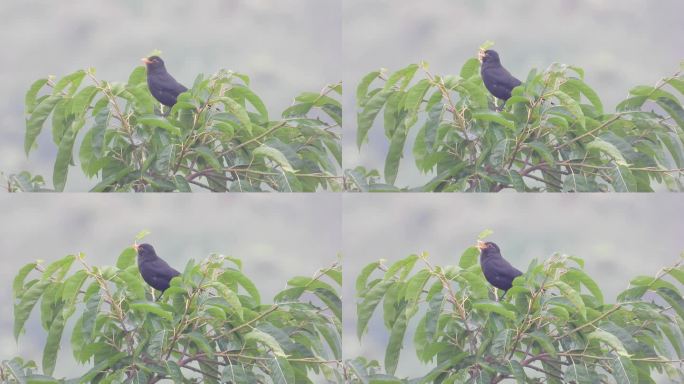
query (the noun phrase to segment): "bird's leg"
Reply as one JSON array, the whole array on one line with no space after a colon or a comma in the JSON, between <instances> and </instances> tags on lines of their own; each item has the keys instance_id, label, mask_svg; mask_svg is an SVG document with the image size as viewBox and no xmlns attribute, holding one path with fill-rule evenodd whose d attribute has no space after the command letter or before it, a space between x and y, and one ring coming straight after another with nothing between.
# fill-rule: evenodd
<instances>
[{"instance_id":1,"label":"bird's leg","mask_svg":"<svg viewBox=\"0 0 684 384\"><path fill-rule=\"evenodd\" d=\"M495 301L499 302L497 301L499 301L498 293L498 289L495 288L494 291Z\"/></svg>"},{"instance_id":2,"label":"bird's leg","mask_svg":"<svg viewBox=\"0 0 684 384\"><path fill-rule=\"evenodd\" d=\"M170 114L171 110L170 106L167 111L164 111L165 107L164 105L161 105L161 108L162 116L166 117Z\"/></svg>"}]
</instances>

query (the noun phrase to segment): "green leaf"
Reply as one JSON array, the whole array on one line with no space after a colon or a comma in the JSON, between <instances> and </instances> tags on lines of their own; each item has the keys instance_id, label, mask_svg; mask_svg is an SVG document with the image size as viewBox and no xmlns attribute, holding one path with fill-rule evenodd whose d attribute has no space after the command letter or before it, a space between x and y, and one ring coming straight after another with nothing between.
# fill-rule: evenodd
<instances>
[{"instance_id":1,"label":"green leaf","mask_svg":"<svg viewBox=\"0 0 684 384\"><path fill-rule=\"evenodd\" d=\"M612 334L608 332L601 329L597 329L587 335L588 340L597 340L602 342L610 346L614 351L620 355L625 356L629 355L619 338Z\"/></svg>"},{"instance_id":2,"label":"green leaf","mask_svg":"<svg viewBox=\"0 0 684 384\"><path fill-rule=\"evenodd\" d=\"M416 64L412 64L391 74L387 80L384 86L384 90L388 90L398 84L399 90L402 90L408 85L415 74L419 66Z\"/></svg>"},{"instance_id":3,"label":"green leaf","mask_svg":"<svg viewBox=\"0 0 684 384\"><path fill-rule=\"evenodd\" d=\"M190 340L201 350L205 353L211 358L213 357L215 351L213 347L205 335L197 331L189 332L186 337Z\"/></svg>"},{"instance_id":4,"label":"green leaf","mask_svg":"<svg viewBox=\"0 0 684 384\"><path fill-rule=\"evenodd\" d=\"M511 320L516 320L516 313L513 311L506 308L502 303L486 300L480 300L482 301L477 301L472 304L473 309L484 311L486 313L494 312L507 318Z\"/></svg>"},{"instance_id":5,"label":"green leaf","mask_svg":"<svg viewBox=\"0 0 684 384\"><path fill-rule=\"evenodd\" d=\"M72 126L67 129L60 143L55 161L53 173L53 182L55 190L60 192L64 190L68 173L68 169L73 160L73 148L76 137L79 131L85 124L85 119L82 117L73 122Z\"/></svg>"},{"instance_id":6,"label":"green leaf","mask_svg":"<svg viewBox=\"0 0 684 384\"><path fill-rule=\"evenodd\" d=\"M36 100L38 92L46 85L48 81L47 77L36 81L32 84L26 94L25 99L26 114L32 114L36 105Z\"/></svg>"},{"instance_id":7,"label":"green leaf","mask_svg":"<svg viewBox=\"0 0 684 384\"><path fill-rule=\"evenodd\" d=\"M181 135L181 130L177 127L172 124L169 120L160 116L154 115L145 115L138 117L137 121L141 124L153 127L158 127L163 129L168 132L171 136L177 137Z\"/></svg>"},{"instance_id":8,"label":"green leaf","mask_svg":"<svg viewBox=\"0 0 684 384\"><path fill-rule=\"evenodd\" d=\"M117 182L134 171L133 167L126 167L119 170L115 173L108 176L92 188L89 192L101 192L110 187Z\"/></svg>"},{"instance_id":9,"label":"green leaf","mask_svg":"<svg viewBox=\"0 0 684 384\"><path fill-rule=\"evenodd\" d=\"M71 95L77 90L86 74L85 70L79 70L62 78L56 83L53 89L53 94L57 94L60 93L69 86L68 90L64 91L65 94Z\"/></svg>"},{"instance_id":10,"label":"green leaf","mask_svg":"<svg viewBox=\"0 0 684 384\"><path fill-rule=\"evenodd\" d=\"M35 283L25 292L21 296L20 304L15 304L14 311L14 315L15 319L14 324L14 335L16 341L24 327L24 325L28 318L36 303L44 293L44 291L50 284L50 280L40 280Z\"/></svg>"},{"instance_id":11,"label":"green leaf","mask_svg":"<svg viewBox=\"0 0 684 384\"><path fill-rule=\"evenodd\" d=\"M262 100L250 89L244 86L236 86L229 91L232 96L236 94L243 97L250 102L250 103L257 111L265 121L268 121L268 112Z\"/></svg>"},{"instance_id":12,"label":"green leaf","mask_svg":"<svg viewBox=\"0 0 684 384\"><path fill-rule=\"evenodd\" d=\"M242 321L243 317L243 310L242 305L237 294L228 287L220 282L216 281L213 281L208 284L208 286L215 288L220 295L222 297L230 304L231 308L238 316Z\"/></svg>"},{"instance_id":13,"label":"green leaf","mask_svg":"<svg viewBox=\"0 0 684 384\"><path fill-rule=\"evenodd\" d=\"M199 146L194 148L194 152L198 155L215 170L218 174L223 174L223 165L221 161L211 149L205 146Z\"/></svg>"},{"instance_id":14,"label":"green leaf","mask_svg":"<svg viewBox=\"0 0 684 384\"><path fill-rule=\"evenodd\" d=\"M579 293L567 284L561 281L554 281L550 286L558 287L562 295L570 301L576 308L583 319L586 319L586 307Z\"/></svg>"},{"instance_id":15,"label":"green leaf","mask_svg":"<svg viewBox=\"0 0 684 384\"><path fill-rule=\"evenodd\" d=\"M380 76L381 72L379 71L373 71L364 76L361 81L357 87L356 95L356 99L357 107L362 108L366 103L366 96L368 92L368 89L371 83Z\"/></svg>"},{"instance_id":16,"label":"green leaf","mask_svg":"<svg viewBox=\"0 0 684 384\"><path fill-rule=\"evenodd\" d=\"M462 269L466 269L477 264L480 252L477 247L471 246L466 249L461 256L459 260L459 265Z\"/></svg>"},{"instance_id":17,"label":"green leaf","mask_svg":"<svg viewBox=\"0 0 684 384\"><path fill-rule=\"evenodd\" d=\"M395 91L389 90L381 90L372 96L364 106L363 110L357 115L357 147L360 149L367 136L370 129L377 115L384 105L388 97Z\"/></svg>"},{"instance_id":18,"label":"green leaf","mask_svg":"<svg viewBox=\"0 0 684 384\"><path fill-rule=\"evenodd\" d=\"M402 125L394 133L391 140L389 150L385 162L384 174L386 183L393 185L395 183L398 171L400 160L403 156L403 152L407 134L407 129Z\"/></svg>"},{"instance_id":19,"label":"green leaf","mask_svg":"<svg viewBox=\"0 0 684 384\"><path fill-rule=\"evenodd\" d=\"M536 331L529 334L529 336L541 346L543 350L551 356L551 357L556 358L557 354L557 351L553 344L552 339L547 335L538 331Z\"/></svg>"},{"instance_id":20,"label":"green leaf","mask_svg":"<svg viewBox=\"0 0 684 384\"><path fill-rule=\"evenodd\" d=\"M424 269L419 271L407 281L404 299L410 303L408 305L416 306L420 296L423 292L423 288L430 278L431 277L430 272L426 269ZM407 316L414 315L407 308Z\"/></svg>"},{"instance_id":21,"label":"green leaf","mask_svg":"<svg viewBox=\"0 0 684 384\"><path fill-rule=\"evenodd\" d=\"M395 282L391 280L382 280L371 288L362 298L362 302L357 305L357 312L358 316L357 325L357 336L360 340L365 331L369 321L378 304L382 299L387 291Z\"/></svg>"},{"instance_id":22,"label":"green leaf","mask_svg":"<svg viewBox=\"0 0 684 384\"><path fill-rule=\"evenodd\" d=\"M613 159L617 164L622 165L626 165L627 163L625 159L618 149L612 144L606 141L599 138L597 138L591 142L587 144L587 149L599 151L604 153Z\"/></svg>"},{"instance_id":23,"label":"green leaf","mask_svg":"<svg viewBox=\"0 0 684 384\"><path fill-rule=\"evenodd\" d=\"M422 103L425 95L431 85L429 80L426 79L422 79L408 90L406 94L406 98L404 99L403 108L411 113L415 114Z\"/></svg>"},{"instance_id":24,"label":"green leaf","mask_svg":"<svg viewBox=\"0 0 684 384\"><path fill-rule=\"evenodd\" d=\"M546 163L549 167L553 167L555 164L555 156L547 145L538 141L528 142L527 144L530 148L534 150Z\"/></svg>"},{"instance_id":25,"label":"green leaf","mask_svg":"<svg viewBox=\"0 0 684 384\"><path fill-rule=\"evenodd\" d=\"M403 341L406 331L408 319L403 313L399 313L396 320L393 324L385 354L385 369L388 373L393 375L396 371L398 363L400 352L403 347Z\"/></svg>"},{"instance_id":26,"label":"green leaf","mask_svg":"<svg viewBox=\"0 0 684 384\"><path fill-rule=\"evenodd\" d=\"M576 89L584 95L594 107L599 115L603 114L603 106L601 101L599 97L593 89L592 89L585 83L581 80L572 78L567 80L565 84L570 86Z\"/></svg>"},{"instance_id":27,"label":"green leaf","mask_svg":"<svg viewBox=\"0 0 684 384\"><path fill-rule=\"evenodd\" d=\"M58 314L55 318L50 327L43 353L43 359L42 363L43 367L43 372L47 375L52 375L56 364L57 356L66 320L62 314Z\"/></svg>"},{"instance_id":28,"label":"green leaf","mask_svg":"<svg viewBox=\"0 0 684 384\"><path fill-rule=\"evenodd\" d=\"M60 100L62 100L62 96L58 95L51 95L41 101L35 108L27 119L26 128L24 147L25 153L28 155L42 129L44 123Z\"/></svg>"},{"instance_id":29,"label":"green leaf","mask_svg":"<svg viewBox=\"0 0 684 384\"><path fill-rule=\"evenodd\" d=\"M135 300L144 300L146 296L145 294L146 290L145 286L137 273L135 275L129 272L125 271L120 271L117 275L118 279L123 282L121 288L125 289L126 292L128 292L128 298Z\"/></svg>"},{"instance_id":30,"label":"green leaf","mask_svg":"<svg viewBox=\"0 0 684 384\"><path fill-rule=\"evenodd\" d=\"M584 128L586 123L585 117L583 112L579 103L567 94L559 90L557 90L550 94L556 97L559 101L561 105L567 109L577 120L582 128Z\"/></svg>"},{"instance_id":31,"label":"green leaf","mask_svg":"<svg viewBox=\"0 0 684 384\"><path fill-rule=\"evenodd\" d=\"M584 271L577 269L570 269L564 274L563 279L570 282L574 282L578 281L582 283L597 300L599 304L603 304L604 300L603 294L601 290L594 280L588 275Z\"/></svg>"},{"instance_id":32,"label":"green leaf","mask_svg":"<svg viewBox=\"0 0 684 384\"><path fill-rule=\"evenodd\" d=\"M632 172L628 167L624 165L620 165L616 164L614 168L608 172L612 178L612 186L616 192L637 192L637 182Z\"/></svg>"},{"instance_id":33,"label":"green leaf","mask_svg":"<svg viewBox=\"0 0 684 384\"><path fill-rule=\"evenodd\" d=\"M459 74L461 78L466 79L470 78L470 77L478 75L479 70L480 66L479 60L476 58L469 58L464 64L461 69Z\"/></svg>"},{"instance_id":34,"label":"green leaf","mask_svg":"<svg viewBox=\"0 0 684 384\"><path fill-rule=\"evenodd\" d=\"M262 145L254 150L253 153L256 156L261 156L266 157L278 163L285 172L294 172L294 170L287 159L285 155L279 150L266 144L262 144Z\"/></svg>"},{"instance_id":35,"label":"green leaf","mask_svg":"<svg viewBox=\"0 0 684 384\"><path fill-rule=\"evenodd\" d=\"M26 277L29 273L35 269L38 264L36 261L31 263L27 264L19 270L18 274L15 277L13 281L13 295L14 299L20 299L24 295L21 291L24 286L24 282Z\"/></svg>"},{"instance_id":36,"label":"green leaf","mask_svg":"<svg viewBox=\"0 0 684 384\"><path fill-rule=\"evenodd\" d=\"M266 347L274 354L280 357L285 357L286 355L282 348L275 338L269 334L262 331L258 329L254 329L248 333L244 336L245 342L253 342L264 345Z\"/></svg>"},{"instance_id":37,"label":"green leaf","mask_svg":"<svg viewBox=\"0 0 684 384\"><path fill-rule=\"evenodd\" d=\"M268 367L271 373L270 377L273 383L274 384L294 384L296 383L294 370L287 359L277 356L272 359L267 360Z\"/></svg>"},{"instance_id":38,"label":"green leaf","mask_svg":"<svg viewBox=\"0 0 684 384\"><path fill-rule=\"evenodd\" d=\"M626 356L621 355L612 361L611 364L613 375L617 383L632 384L640 383L638 373L636 368L630 359Z\"/></svg>"},{"instance_id":39,"label":"green leaf","mask_svg":"<svg viewBox=\"0 0 684 384\"><path fill-rule=\"evenodd\" d=\"M88 276L85 270L78 270L71 276L64 281L63 289L62 294L62 300L69 305L73 305L76 298L82 286L85 282L87 280Z\"/></svg>"},{"instance_id":40,"label":"green leaf","mask_svg":"<svg viewBox=\"0 0 684 384\"><path fill-rule=\"evenodd\" d=\"M170 321L173 319L173 314L163 308L157 303L143 302L138 302L130 304L130 308L144 313L150 313L158 316Z\"/></svg>"},{"instance_id":41,"label":"green leaf","mask_svg":"<svg viewBox=\"0 0 684 384\"><path fill-rule=\"evenodd\" d=\"M116 364L123 359L128 357L130 355L126 352L120 352L105 358L96 364L84 375L80 378L80 382L84 383L93 381L92 380L99 375L100 375L110 367Z\"/></svg>"},{"instance_id":42,"label":"green leaf","mask_svg":"<svg viewBox=\"0 0 684 384\"><path fill-rule=\"evenodd\" d=\"M242 286L250 295L257 305L260 303L260 295L258 290L254 284L241 272L233 269L228 269L223 272L218 279L226 284L236 283Z\"/></svg>"},{"instance_id":43,"label":"green leaf","mask_svg":"<svg viewBox=\"0 0 684 384\"><path fill-rule=\"evenodd\" d=\"M669 288L661 287L662 288L657 288L656 292L673 308L680 318L684 319L684 300L679 292Z\"/></svg>"},{"instance_id":44,"label":"green leaf","mask_svg":"<svg viewBox=\"0 0 684 384\"><path fill-rule=\"evenodd\" d=\"M472 112L472 118L476 120L492 121L503 126L512 130L515 129L515 123L512 121L507 119L502 115L500 113L486 110L480 110Z\"/></svg>"},{"instance_id":45,"label":"green leaf","mask_svg":"<svg viewBox=\"0 0 684 384\"><path fill-rule=\"evenodd\" d=\"M381 261L376 261L365 266L359 274L356 280L355 287L358 295L359 294L366 289L367 280L371 273L377 269L381 266Z\"/></svg>"},{"instance_id":46,"label":"green leaf","mask_svg":"<svg viewBox=\"0 0 684 384\"><path fill-rule=\"evenodd\" d=\"M120 269L125 269L131 266L135 265L137 253L133 247L127 247L119 256L116 263L116 267Z\"/></svg>"},{"instance_id":47,"label":"green leaf","mask_svg":"<svg viewBox=\"0 0 684 384\"><path fill-rule=\"evenodd\" d=\"M70 112L77 116L83 116L87 111L94 98L99 91L98 87L90 85L84 88L75 95L71 103L71 110Z\"/></svg>"},{"instance_id":48,"label":"green leaf","mask_svg":"<svg viewBox=\"0 0 684 384\"><path fill-rule=\"evenodd\" d=\"M228 111L235 116L238 120L248 131L251 136L252 133L251 121L247 112L244 107L237 102L233 99L228 97L223 97L219 100L223 101Z\"/></svg>"}]
</instances>

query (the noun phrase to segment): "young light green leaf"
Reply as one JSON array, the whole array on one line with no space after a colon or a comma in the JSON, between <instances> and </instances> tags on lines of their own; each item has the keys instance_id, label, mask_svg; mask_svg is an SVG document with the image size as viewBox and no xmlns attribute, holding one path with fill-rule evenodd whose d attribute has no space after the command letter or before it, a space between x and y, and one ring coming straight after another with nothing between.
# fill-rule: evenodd
<instances>
[{"instance_id":1,"label":"young light green leaf","mask_svg":"<svg viewBox=\"0 0 684 384\"><path fill-rule=\"evenodd\" d=\"M294 170L287 159L285 155L279 150L266 144L262 144L262 145L254 150L253 153L256 156L261 156L266 157L278 163L285 172L294 172Z\"/></svg>"}]
</instances>

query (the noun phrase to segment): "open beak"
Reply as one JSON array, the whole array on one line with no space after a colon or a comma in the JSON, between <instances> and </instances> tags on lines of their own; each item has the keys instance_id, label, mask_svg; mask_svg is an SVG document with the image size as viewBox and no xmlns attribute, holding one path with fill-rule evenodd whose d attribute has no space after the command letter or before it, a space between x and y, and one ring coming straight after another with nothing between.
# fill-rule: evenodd
<instances>
[{"instance_id":1,"label":"open beak","mask_svg":"<svg viewBox=\"0 0 684 384\"><path fill-rule=\"evenodd\" d=\"M476 247L480 250L484 250L487 247L485 242L478 240Z\"/></svg>"},{"instance_id":2,"label":"open beak","mask_svg":"<svg viewBox=\"0 0 684 384\"><path fill-rule=\"evenodd\" d=\"M485 50L481 49L480 49L478 53L478 60L482 63L483 61L484 56L485 58Z\"/></svg>"},{"instance_id":3,"label":"open beak","mask_svg":"<svg viewBox=\"0 0 684 384\"><path fill-rule=\"evenodd\" d=\"M147 58L142 58L141 61L146 64L150 64L153 62Z\"/></svg>"}]
</instances>

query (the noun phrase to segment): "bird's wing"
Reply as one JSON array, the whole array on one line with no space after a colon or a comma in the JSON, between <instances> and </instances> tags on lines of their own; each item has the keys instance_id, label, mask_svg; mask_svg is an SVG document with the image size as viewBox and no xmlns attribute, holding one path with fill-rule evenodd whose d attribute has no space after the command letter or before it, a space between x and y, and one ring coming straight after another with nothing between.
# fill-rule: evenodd
<instances>
[{"instance_id":1,"label":"bird's wing","mask_svg":"<svg viewBox=\"0 0 684 384\"><path fill-rule=\"evenodd\" d=\"M514 267L506 260L502 258L491 259L488 263L490 265L488 266L494 269L498 272L497 277L504 278L509 280L513 280L516 276L522 275L522 272Z\"/></svg>"},{"instance_id":2,"label":"bird's wing","mask_svg":"<svg viewBox=\"0 0 684 384\"><path fill-rule=\"evenodd\" d=\"M155 277L163 278L169 280L174 277L181 274L167 263L167 262L160 258L158 258L152 262L152 269L156 272Z\"/></svg>"},{"instance_id":3,"label":"bird's wing","mask_svg":"<svg viewBox=\"0 0 684 384\"><path fill-rule=\"evenodd\" d=\"M178 82L170 74L166 73L161 76L159 76L158 81L156 85L161 92L167 92L175 96L179 94L188 90L187 88Z\"/></svg>"},{"instance_id":4,"label":"bird's wing","mask_svg":"<svg viewBox=\"0 0 684 384\"><path fill-rule=\"evenodd\" d=\"M503 67L499 66L500 67L495 67L490 69L491 76L494 78L497 85L511 89L521 84L521 81L516 78L510 74L510 72Z\"/></svg>"}]
</instances>

